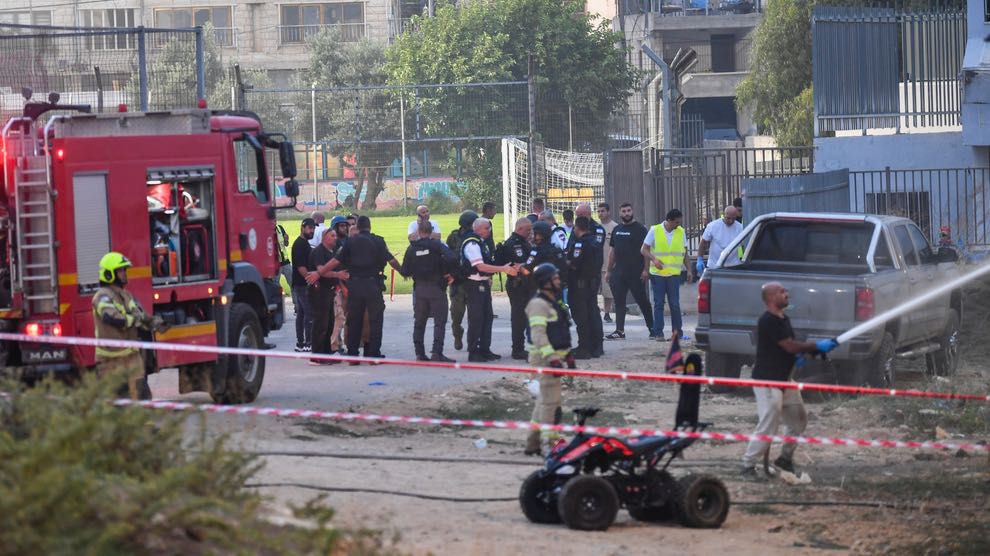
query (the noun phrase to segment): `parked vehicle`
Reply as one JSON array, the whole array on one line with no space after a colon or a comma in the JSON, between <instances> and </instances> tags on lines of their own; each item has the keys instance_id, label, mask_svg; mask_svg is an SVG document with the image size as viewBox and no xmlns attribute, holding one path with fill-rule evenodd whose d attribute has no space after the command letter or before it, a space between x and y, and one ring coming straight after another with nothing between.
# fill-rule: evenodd
<instances>
[{"instance_id":1,"label":"parked vehicle","mask_svg":"<svg viewBox=\"0 0 990 556\"><path fill-rule=\"evenodd\" d=\"M121 252L133 262L128 288L144 306L173 326L166 332L154 335L156 341L212 346L263 348L265 335L283 325L284 315L276 247L274 189L268 171L273 150L285 180L282 186L293 204L298 193L293 147L282 134L265 133L257 116L247 112L212 112L203 108L149 113L120 112L108 114L86 114L88 107L60 105L54 93L47 102L27 102L23 116L10 119L2 129L3 155L0 160L0 262L5 280L0 280L0 330L38 337L32 342L0 342L0 365L28 376L78 373L95 365L94 347L69 347L44 341L49 336L95 336L91 300L98 286L98 260L110 250ZM180 392L206 391L219 403L241 403L255 400L264 378L265 358L164 351L146 354L149 373L168 367L178 367ZM39 118L51 111L76 111L52 116L45 123Z\"/></svg>"},{"instance_id":2,"label":"parked vehicle","mask_svg":"<svg viewBox=\"0 0 990 556\"><path fill-rule=\"evenodd\" d=\"M547 457L544 467L530 474L521 486L519 500L524 515L534 523L564 523L574 530L605 530L613 523L620 507L626 508L634 519L648 522L677 521L690 528L719 528L726 518L731 504L729 494L722 481L711 475L691 474L675 479L668 471L669 464L693 443L696 439L655 436L620 438L581 432L569 442L560 439ZM679 425L682 430L701 431L712 424L697 422L698 390L697 385L687 385L690 395L680 397L677 415L694 412L693 416ZM580 426L600 411L596 408L579 408L574 410ZM701 370L700 355L695 362L688 362Z\"/></svg>"},{"instance_id":3,"label":"parked vehicle","mask_svg":"<svg viewBox=\"0 0 990 556\"><path fill-rule=\"evenodd\" d=\"M699 283L696 346L706 351L706 365L711 376L740 377L740 366L754 362L756 346L756 322L765 310L760 294L762 283L780 281L790 292L790 307L786 310L798 339L814 340L833 338L859 324L958 276L958 253L950 248L933 249L925 235L912 220L900 217L854 214L808 213L772 213L755 218L724 254L743 246L741 262L723 267L724 258L708 267ZM920 310L903 315L846 342L829 354L829 362L807 365L804 377L826 382L891 387L896 383L894 359L924 357L930 374L951 375L957 368L959 331L963 308L961 292L957 290L935 299Z\"/></svg>"}]
</instances>

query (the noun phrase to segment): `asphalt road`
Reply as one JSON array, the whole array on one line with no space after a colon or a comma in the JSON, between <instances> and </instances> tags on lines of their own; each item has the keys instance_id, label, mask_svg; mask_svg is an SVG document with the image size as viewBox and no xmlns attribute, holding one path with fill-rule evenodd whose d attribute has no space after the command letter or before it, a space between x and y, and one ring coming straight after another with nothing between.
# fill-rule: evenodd
<instances>
[{"instance_id":1,"label":"asphalt road","mask_svg":"<svg viewBox=\"0 0 990 556\"><path fill-rule=\"evenodd\" d=\"M265 379L259 397L252 405L331 410L344 410L353 405L364 405L414 392L428 392L497 379L504 373L391 365L371 366L367 365L351 366L344 364L329 366L311 366L304 360L269 358L266 364ZM390 358L414 359L415 355L411 339L413 324L411 295L396 295L394 301L386 299L385 328L382 352ZM510 358L510 327L508 298L497 293L494 299L495 320L493 327L492 350L504 357L498 364L526 364ZM154 397L160 399L208 402L210 397L203 393L179 395L178 380L176 370L165 370L148 378ZM294 315L290 301L287 305L287 321L284 327L269 336L268 341L276 344L276 351L293 351L295 344ZM648 333L641 317L629 316L626 323L627 342L645 342ZM467 361L467 352L453 350L453 341L448 320L445 353L459 361ZM605 342L606 356L598 362L607 362L610 351L617 350L626 342ZM684 328L691 335L696 322L695 315L685 315ZM682 292L682 308L690 308L691 293L686 286ZM431 346L432 326L432 320L427 325L426 345ZM604 324L606 334L614 329L614 325Z\"/></svg>"}]
</instances>

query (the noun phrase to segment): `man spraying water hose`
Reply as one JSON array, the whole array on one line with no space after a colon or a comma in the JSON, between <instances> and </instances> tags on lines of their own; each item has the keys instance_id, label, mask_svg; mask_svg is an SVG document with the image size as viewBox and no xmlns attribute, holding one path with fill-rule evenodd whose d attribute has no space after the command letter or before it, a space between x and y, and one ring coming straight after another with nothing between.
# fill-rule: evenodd
<instances>
[{"instance_id":1,"label":"man spraying water hose","mask_svg":"<svg viewBox=\"0 0 990 556\"><path fill-rule=\"evenodd\" d=\"M788 290L779 282L768 282L761 287L762 298L767 310L759 319L757 333L757 353L752 375L753 379L761 380L790 381L794 369L804 366L804 353L827 353L838 345L836 341L831 339L814 342L800 342L795 340L789 318L783 313L789 302ZM802 434L807 424L807 414L799 391L776 388L753 387L757 403L758 423L754 435L775 435L780 424L784 424L784 434L796 436ZM743 458L742 476L756 478L755 462L769 451L771 443L753 440L749 444ZM786 444L774 463L778 468L794 473L793 455L797 444Z\"/></svg>"}]
</instances>

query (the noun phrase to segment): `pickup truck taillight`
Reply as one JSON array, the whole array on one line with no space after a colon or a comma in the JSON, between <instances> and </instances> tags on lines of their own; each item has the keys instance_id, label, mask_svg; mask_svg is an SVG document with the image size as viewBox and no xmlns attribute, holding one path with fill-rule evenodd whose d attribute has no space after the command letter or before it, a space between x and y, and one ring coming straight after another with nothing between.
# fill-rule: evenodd
<instances>
[{"instance_id":1,"label":"pickup truck taillight","mask_svg":"<svg viewBox=\"0 0 990 556\"><path fill-rule=\"evenodd\" d=\"M867 287L857 287L855 291L855 321L867 321L875 315L874 289Z\"/></svg>"},{"instance_id":2,"label":"pickup truck taillight","mask_svg":"<svg viewBox=\"0 0 990 556\"><path fill-rule=\"evenodd\" d=\"M706 314L710 313L710 304L711 284L709 278L703 278L698 285L698 301L697 308L699 314Z\"/></svg>"}]
</instances>

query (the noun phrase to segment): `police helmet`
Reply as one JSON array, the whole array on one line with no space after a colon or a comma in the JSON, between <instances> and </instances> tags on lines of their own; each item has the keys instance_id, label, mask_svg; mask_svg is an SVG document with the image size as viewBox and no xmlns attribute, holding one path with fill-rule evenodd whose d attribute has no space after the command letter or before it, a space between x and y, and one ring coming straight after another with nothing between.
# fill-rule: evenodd
<instances>
[{"instance_id":1,"label":"police helmet","mask_svg":"<svg viewBox=\"0 0 990 556\"><path fill-rule=\"evenodd\" d=\"M532 232L534 235L541 235L545 239L549 238L552 232L551 226L547 222L543 221L539 221L534 223L532 227Z\"/></svg>"},{"instance_id":2,"label":"police helmet","mask_svg":"<svg viewBox=\"0 0 990 556\"><path fill-rule=\"evenodd\" d=\"M551 281L553 277L559 274L558 268L553 263L542 263L537 265L533 272L533 276L538 288L543 288L547 282Z\"/></svg>"},{"instance_id":3,"label":"police helmet","mask_svg":"<svg viewBox=\"0 0 990 556\"><path fill-rule=\"evenodd\" d=\"M477 213L473 211L469 210L464 210L461 214L459 218L458 223L461 228L466 229L472 227L475 220L479 217Z\"/></svg>"},{"instance_id":4,"label":"police helmet","mask_svg":"<svg viewBox=\"0 0 990 556\"><path fill-rule=\"evenodd\" d=\"M343 223L347 223L348 221L346 217L341 215L337 215L332 218L330 228L335 229L337 225Z\"/></svg>"},{"instance_id":5,"label":"police helmet","mask_svg":"<svg viewBox=\"0 0 990 556\"><path fill-rule=\"evenodd\" d=\"M131 267L132 263L122 254L118 252L109 252L102 257L99 263L99 276L100 282L109 284L116 282L116 273L118 269Z\"/></svg>"}]
</instances>

